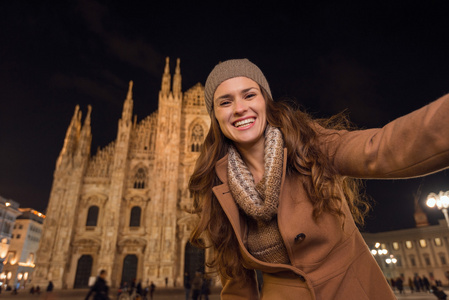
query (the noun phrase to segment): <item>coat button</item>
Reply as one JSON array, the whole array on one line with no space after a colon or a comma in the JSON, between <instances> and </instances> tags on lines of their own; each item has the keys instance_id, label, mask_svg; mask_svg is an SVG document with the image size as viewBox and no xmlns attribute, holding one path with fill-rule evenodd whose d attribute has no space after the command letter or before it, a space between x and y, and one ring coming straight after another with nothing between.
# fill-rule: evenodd
<instances>
[{"instance_id":1,"label":"coat button","mask_svg":"<svg viewBox=\"0 0 449 300\"><path fill-rule=\"evenodd\" d=\"M305 276L299 275L298 274L298 278L303 282L304 282L307 280L303 277Z\"/></svg>"},{"instance_id":2,"label":"coat button","mask_svg":"<svg viewBox=\"0 0 449 300\"><path fill-rule=\"evenodd\" d=\"M305 238L307 236L303 233L301 233L297 235L296 236L294 239L294 241L300 243L298 242L302 242Z\"/></svg>"}]
</instances>

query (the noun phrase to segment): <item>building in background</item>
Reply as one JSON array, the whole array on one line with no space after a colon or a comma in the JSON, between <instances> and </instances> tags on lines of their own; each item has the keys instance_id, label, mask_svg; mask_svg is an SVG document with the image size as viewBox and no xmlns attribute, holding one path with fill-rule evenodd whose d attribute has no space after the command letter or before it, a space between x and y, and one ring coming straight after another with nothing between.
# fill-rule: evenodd
<instances>
[{"instance_id":1,"label":"building in background","mask_svg":"<svg viewBox=\"0 0 449 300\"><path fill-rule=\"evenodd\" d=\"M51 280L56 288L87 288L89 277L97 275L101 269L106 269L111 287L117 287L122 283L136 280L145 285L152 281L157 285L165 285L166 278L170 286L183 284L183 275L185 271L192 273L204 267L204 259L211 254L193 247L187 242L196 216L185 212L192 202L187 186L202 144L210 125L210 119L204 103L204 87L199 83L185 92L181 89L180 59L177 60L173 80L170 73L169 59L167 58L158 99L158 110L138 122L133 115L132 81L124 103L121 118L118 122L117 139L92 156L90 151L91 143L90 106L82 124L81 112L77 106L74 115L67 131L63 146L57 161L39 249L36 258L36 267L32 281L33 285L45 286Z\"/></svg>"},{"instance_id":2,"label":"building in background","mask_svg":"<svg viewBox=\"0 0 449 300\"><path fill-rule=\"evenodd\" d=\"M415 202L415 219L417 227L415 228L376 233L362 233L362 234L369 248L376 251L372 252L387 279L402 277L405 279L403 284L408 284L408 278L412 279L417 275L422 278L424 276L430 280L439 280L445 285L449 285L449 229L445 220L440 220L438 225L429 225L426 215L420 207Z\"/></svg>"},{"instance_id":3,"label":"building in background","mask_svg":"<svg viewBox=\"0 0 449 300\"><path fill-rule=\"evenodd\" d=\"M0 247L0 281L2 278L1 272L3 271L4 262L7 256L9 250L11 237L11 233L16 219L21 213L19 210L19 203L9 199L0 196L0 239L1 243Z\"/></svg>"},{"instance_id":4,"label":"building in background","mask_svg":"<svg viewBox=\"0 0 449 300\"><path fill-rule=\"evenodd\" d=\"M22 287L26 287L32 276L34 270L36 254L38 249L40 239L42 232L42 226L45 215L30 208L19 208L19 210L22 214L18 216L13 227L9 248L4 263L3 271L0 275L1 282L5 285L16 286L17 282Z\"/></svg>"}]
</instances>

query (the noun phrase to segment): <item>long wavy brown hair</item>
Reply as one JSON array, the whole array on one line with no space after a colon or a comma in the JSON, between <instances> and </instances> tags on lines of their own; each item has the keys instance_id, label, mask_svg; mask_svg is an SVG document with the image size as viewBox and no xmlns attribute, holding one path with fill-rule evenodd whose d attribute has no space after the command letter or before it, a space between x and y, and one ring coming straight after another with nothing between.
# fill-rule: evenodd
<instances>
[{"instance_id":1,"label":"long wavy brown hair","mask_svg":"<svg viewBox=\"0 0 449 300\"><path fill-rule=\"evenodd\" d=\"M369 204L360 197L360 181L339 175L327 157L319 147L318 138L324 131L319 128L346 129L350 126L344 114L339 114L328 119L315 119L294 105L292 101L273 101L265 90L260 87L266 103L267 120L269 124L280 129L284 138L284 143L287 150L287 173L292 174L303 175L309 181L304 186L313 204L313 219L317 220L324 211L344 219L342 208L343 201L347 202L355 222L359 225L363 225L365 217L369 209ZM238 242L230 223L212 191L213 187L221 183L215 172L215 165L217 161L227 154L228 146L233 142L224 136L212 110L211 117L211 126L203 144L202 149L189 183L189 187L194 199L194 212L198 213L200 218L190 237L191 243L199 247L205 248L204 233L214 249L214 259L206 264L219 271L221 275L227 278L233 277L241 280L246 280L249 273L244 267L244 263L240 254Z\"/></svg>"}]
</instances>

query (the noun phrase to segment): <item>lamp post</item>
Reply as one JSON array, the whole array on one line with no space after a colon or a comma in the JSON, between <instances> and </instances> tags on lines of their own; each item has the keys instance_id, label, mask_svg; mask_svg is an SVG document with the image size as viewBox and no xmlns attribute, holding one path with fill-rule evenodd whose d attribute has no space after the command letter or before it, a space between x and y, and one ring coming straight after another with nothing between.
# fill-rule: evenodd
<instances>
[{"instance_id":1,"label":"lamp post","mask_svg":"<svg viewBox=\"0 0 449 300\"><path fill-rule=\"evenodd\" d=\"M444 192L440 190L439 194L431 193L429 194L427 198L426 205L431 208L437 206L438 209L442 211L445 217L448 228L449 226L449 218L448 214L449 202L449 191Z\"/></svg>"},{"instance_id":2,"label":"lamp post","mask_svg":"<svg viewBox=\"0 0 449 300\"><path fill-rule=\"evenodd\" d=\"M397 259L393 256L395 255L390 255L390 257L386 259L386 263L388 264L392 264L391 263L395 264L397 263Z\"/></svg>"},{"instance_id":3,"label":"lamp post","mask_svg":"<svg viewBox=\"0 0 449 300\"><path fill-rule=\"evenodd\" d=\"M376 242L373 249L369 250L374 257L378 257L378 263L386 277L391 276L392 276L393 270L385 269L384 266L388 267L390 265L394 266L397 262L397 260L394 256L393 254L389 254L389 251L387 249L379 247L382 245L378 242ZM384 260L384 257L388 257L386 258ZM389 255L387 256L388 253ZM384 264L386 263L387 265Z\"/></svg>"},{"instance_id":4,"label":"lamp post","mask_svg":"<svg viewBox=\"0 0 449 300\"><path fill-rule=\"evenodd\" d=\"M371 249L371 253L373 256L380 255L378 256L385 255L389 252L388 251L387 249L379 249L380 245L380 243L376 242L374 248L375 246L375 249Z\"/></svg>"}]
</instances>

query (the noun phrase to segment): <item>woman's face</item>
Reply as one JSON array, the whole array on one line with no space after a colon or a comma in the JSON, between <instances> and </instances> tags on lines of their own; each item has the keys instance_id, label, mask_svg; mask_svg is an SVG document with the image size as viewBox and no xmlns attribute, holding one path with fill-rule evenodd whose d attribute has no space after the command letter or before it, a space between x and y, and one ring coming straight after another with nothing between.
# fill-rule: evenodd
<instances>
[{"instance_id":1,"label":"woman's face","mask_svg":"<svg viewBox=\"0 0 449 300\"><path fill-rule=\"evenodd\" d=\"M256 82L246 77L235 77L222 82L217 88L214 94L214 110L215 116L224 135L235 143L237 147L250 147L259 143L264 143L264 132L267 124L265 99L264 99L259 86Z\"/></svg>"}]
</instances>

